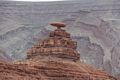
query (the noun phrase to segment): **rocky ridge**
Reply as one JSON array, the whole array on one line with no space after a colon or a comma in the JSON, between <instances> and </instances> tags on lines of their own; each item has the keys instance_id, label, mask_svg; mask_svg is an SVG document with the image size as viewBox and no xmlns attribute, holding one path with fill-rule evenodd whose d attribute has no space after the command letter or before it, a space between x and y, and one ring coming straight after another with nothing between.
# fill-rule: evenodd
<instances>
[{"instance_id":1,"label":"rocky ridge","mask_svg":"<svg viewBox=\"0 0 120 80\"><path fill-rule=\"evenodd\" d=\"M67 27L67 29L72 35L73 39L77 40L78 44L78 49L81 53L81 59L85 62L91 64L95 67L104 69L110 73L115 75L119 75L120 71L119 60L119 40L120 42L119 35L119 4L120 2L117 0L107 0L103 2L101 1L97 1L93 0L93 1L89 3L89 1L85 3L84 2L82 3L78 1L63 2L57 3L58 2L50 3L34 3L24 2L26 3L20 2L10 2L8 1L0 2L0 32L0 42L1 46L0 47L5 50L6 55L14 60L20 59L24 59L26 58L26 54L27 48L28 48L35 44L36 40L40 37L40 38L44 38L46 34L52 30L47 24L48 23L52 21L62 21L66 23L70 27ZM80 46L80 44L84 45L85 46Z\"/></svg>"},{"instance_id":2,"label":"rocky ridge","mask_svg":"<svg viewBox=\"0 0 120 80\"><path fill-rule=\"evenodd\" d=\"M38 80L98 80L96 79L105 80L117 80L116 78L112 76L101 70L94 69L94 68L80 61L80 55L76 49L77 47L77 43L71 39L71 37L69 33L68 33L63 29L60 28L65 27L65 24L56 22L50 24L58 28L51 32L50 33L49 37L39 42L27 52L27 58L26 60L18 61L11 63L0 61L0 80Z\"/></svg>"}]
</instances>

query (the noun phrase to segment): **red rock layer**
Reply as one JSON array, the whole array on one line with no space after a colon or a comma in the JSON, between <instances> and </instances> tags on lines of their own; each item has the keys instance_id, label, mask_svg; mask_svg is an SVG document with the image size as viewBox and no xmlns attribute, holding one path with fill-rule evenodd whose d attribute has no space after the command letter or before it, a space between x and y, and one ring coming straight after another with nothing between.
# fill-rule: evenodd
<instances>
[{"instance_id":1,"label":"red rock layer","mask_svg":"<svg viewBox=\"0 0 120 80\"><path fill-rule=\"evenodd\" d=\"M56 30L50 33L49 38L48 38L41 42L37 42L39 43L33 47L28 53L28 58L31 58L38 55L45 56L49 56L47 55L60 58L64 59L68 59L74 61L75 61L79 60L80 54L76 51L77 45L77 43L70 38L70 34L65 31L66 30L61 29L62 25L63 24L58 23L60 24L56 23L52 23L52 25L55 24L53 25L59 26Z\"/></svg>"},{"instance_id":2,"label":"red rock layer","mask_svg":"<svg viewBox=\"0 0 120 80\"><path fill-rule=\"evenodd\" d=\"M9 63L1 61L0 62L0 80L116 80L116 79L105 72L100 70L97 70L88 65L83 63L79 61L79 54L76 50L77 46L76 42L71 39L69 33L65 32L65 30L61 29L62 26L66 26L60 23L53 23L51 24L57 27L58 25L58 29L54 30L56 31L51 32L49 38L44 40L45 41L40 42L32 48L31 48L27 54L28 56L27 60L14 62L15 63Z\"/></svg>"}]
</instances>

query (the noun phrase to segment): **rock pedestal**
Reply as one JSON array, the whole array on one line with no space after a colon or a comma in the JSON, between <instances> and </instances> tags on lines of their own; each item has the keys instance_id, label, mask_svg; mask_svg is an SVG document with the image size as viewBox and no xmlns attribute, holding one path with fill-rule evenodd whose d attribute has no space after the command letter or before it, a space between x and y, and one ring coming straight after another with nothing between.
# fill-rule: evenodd
<instances>
[{"instance_id":1,"label":"rock pedestal","mask_svg":"<svg viewBox=\"0 0 120 80\"><path fill-rule=\"evenodd\" d=\"M77 43L70 38L70 34L64 30L60 28L65 27L65 25L66 24L62 23L55 22L50 24L58 28L54 31L50 33L49 38L37 43L36 45L29 50L27 54L28 58L26 60L22 61L18 61L13 63L1 62L0 63L0 80L115 80L117 79L112 76L111 76L105 72L100 70L95 69L88 65L84 63L80 62L80 54L76 51L77 45Z\"/></svg>"},{"instance_id":2,"label":"rock pedestal","mask_svg":"<svg viewBox=\"0 0 120 80\"><path fill-rule=\"evenodd\" d=\"M58 28L54 31L50 33L49 38L48 38L41 42L38 42L37 45L34 46L28 53L28 58L31 58L35 56L48 56L55 57L63 59L68 59L74 61L80 60L79 59L79 55L80 55L76 50L77 45L75 41L74 41L70 38L70 34L65 31L66 30L64 30L60 28L65 27L65 25L61 23L52 23L50 24L54 26Z\"/></svg>"}]
</instances>

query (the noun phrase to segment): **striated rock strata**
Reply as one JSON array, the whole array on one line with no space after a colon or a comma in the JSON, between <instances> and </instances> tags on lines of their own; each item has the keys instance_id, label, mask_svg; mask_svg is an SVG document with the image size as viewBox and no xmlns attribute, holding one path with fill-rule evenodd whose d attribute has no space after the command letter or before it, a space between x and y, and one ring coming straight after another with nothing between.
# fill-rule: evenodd
<instances>
[{"instance_id":1,"label":"striated rock strata","mask_svg":"<svg viewBox=\"0 0 120 80\"><path fill-rule=\"evenodd\" d=\"M26 58L26 54L25 54L28 48L29 48L35 44L36 40L47 37L46 35L52 30L49 26L47 22L58 21L63 21L68 24L68 26L67 31L71 33L73 38L78 42L78 46L77 50L81 52L81 60L97 68L101 68L105 70L113 75L115 75L119 76L120 72L120 53L119 48L120 36L120 9L120 0L78 0L70 1L52 2L38 3L40 2L20 2L0 0L0 48L4 49L5 54L7 55L0 54L1 58L7 59L9 56L13 60L21 59L25 59Z\"/></svg>"},{"instance_id":2,"label":"striated rock strata","mask_svg":"<svg viewBox=\"0 0 120 80\"><path fill-rule=\"evenodd\" d=\"M53 23L50 25L52 25L58 28L55 31L51 32L50 33L49 38L46 39L37 43L37 44L28 51L27 56L27 60L14 62L15 63L10 63L1 61L0 64L0 80L117 80L117 79L103 71L95 69L88 65L80 61L79 62L80 57L78 51L76 50L77 46L77 43L71 39L71 35L64 30L60 28L63 27L65 27L65 24L61 23Z\"/></svg>"}]
</instances>

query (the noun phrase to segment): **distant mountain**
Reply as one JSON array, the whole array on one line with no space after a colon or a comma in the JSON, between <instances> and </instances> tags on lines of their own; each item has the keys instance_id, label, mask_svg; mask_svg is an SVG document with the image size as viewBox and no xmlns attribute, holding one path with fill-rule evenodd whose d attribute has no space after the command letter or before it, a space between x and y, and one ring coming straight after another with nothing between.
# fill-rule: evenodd
<instances>
[{"instance_id":1,"label":"distant mountain","mask_svg":"<svg viewBox=\"0 0 120 80\"><path fill-rule=\"evenodd\" d=\"M9 58L11 57L9 56L4 52L6 51L0 50L0 60L3 61L10 61L11 63L12 59L13 58Z\"/></svg>"},{"instance_id":2,"label":"distant mountain","mask_svg":"<svg viewBox=\"0 0 120 80\"><path fill-rule=\"evenodd\" d=\"M1 1L0 4L0 47L4 49L5 53L13 60L21 59L25 59L26 58L26 54L27 49L34 45L36 41L40 38L40 40L48 36L47 34L48 32L54 29L48 27L49 22L57 21L61 21L66 23L68 27L67 26L67 31L71 33L74 40L78 41L78 49L81 54L81 60L87 63L91 64L95 67L99 68L100 69L104 69L110 73L114 75L119 75L120 73L120 44L119 46L120 40L120 26L119 28L120 18L119 10L120 8L120 1L116 0L91 0L93 1L87 0L81 0L79 1L77 0L75 1L56 2L46 3L48 2L42 3L22 2L17 2Z\"/></svg>"}]
</instances>

